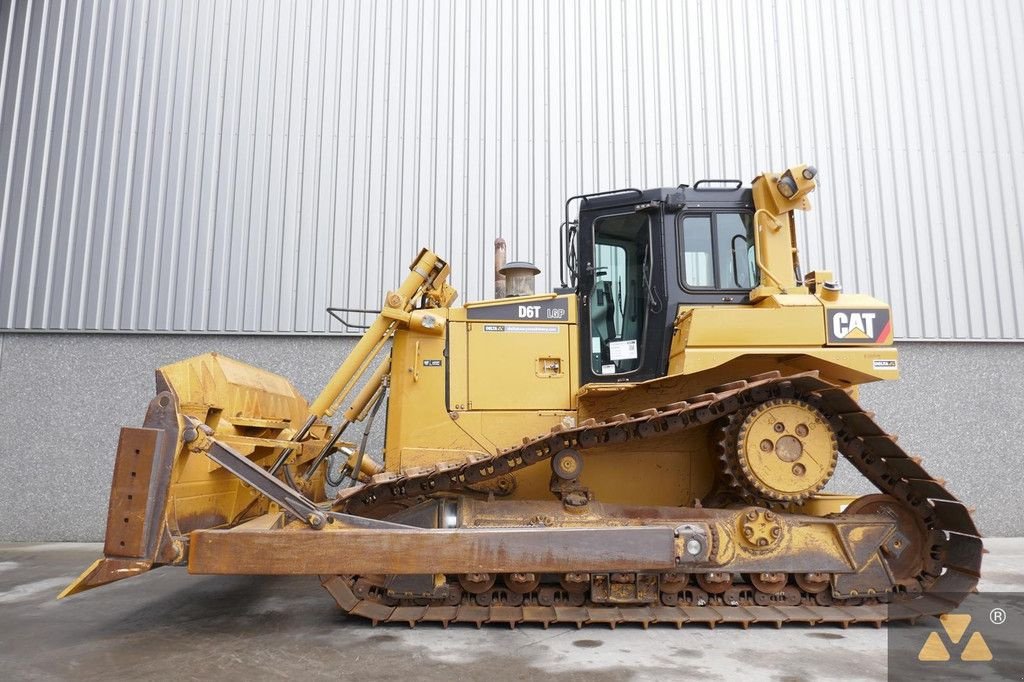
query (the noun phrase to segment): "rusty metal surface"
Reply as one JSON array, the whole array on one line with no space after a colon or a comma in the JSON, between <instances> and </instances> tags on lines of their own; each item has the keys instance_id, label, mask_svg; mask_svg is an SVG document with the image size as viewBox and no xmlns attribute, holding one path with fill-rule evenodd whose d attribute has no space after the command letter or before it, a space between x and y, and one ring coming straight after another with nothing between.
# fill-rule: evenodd
<instances>
[{"instance_id":1,"label":"rusty metal surface","mask_svg":"<svg viewBox=\"0 0 1024 682\"><path fill-rule=\"evenodd\" d=\"M160 391L149 404L143 424L145 428L160 430L162 434L155 445L153 452L154 463L149 484L147 506L148 525L146 531L146 557L153 560L173 554L168 547L170 539L164 521L168 500L172 469L179 449L181 428L176 395L170 391Z\"/></svg>"},{"instance_id":2,"label":"rusty metal surface","mask_svg":"<svg viewBox=\"0 0 1024 682\"><path fill-rule=\"evenodd\" d=\"M389 530L371 529L262 531L241 529L193 531L188 569L193 573L224 574L315 574L337 572L368 574L385 571L390 574L497 572L566 572L582 565L592 565L596 570L673 568L674 564L674 535L671 527L638 528L488 529Z\"/></svg>"},{"instance_id":3,"label":"rusty metal surface","mask_svg":"<svg viewBox=\"0 0 1024 682\"><path fill-rule=\"evenodd\" d=\"M785 604L760 606L755 604L739 605L700 603L684 606L648 605L612 606L589 603L581 605L507 604L493 603L485 606L465 601L455 606L434 604L417 607L412 615L406 608L355 596L351 578L333 575L322 577L322 585L346 612L366 618L375 625L390 622L413 626L422 622L438 622L445 626L451 623L469 622L479 626L490 624L514 627L520 624L539 624L545 627L557 623L569 623L577 626L598 625L613 627L620 624L638 624L645 627L655 624L669 624L680 628L687 624L713 628L718 624L735 623L745 626L760 622L779 627L785 624L867 624L878 626L887 621L887 611L891 607L884 604L834 605L821 606L813 603L790 606Z\"/></svg>"},{"instance_id":4,"label":"rusty metal surface","mask_svg":"<svg viewBox=\"0 0 1024 682\"><path fill-rule=\"evenodd\" d=\"M104 556L85 571L61 593L62 597L117 580L140 574L158 563L170 563L176 560L182 551L176 546L165 521L172 467L178 450L180 429L177 400L171 391L162 391L149 403L143 428L125 428L121 431L112 482Z\"/></svg>"},{"instance_id":5,"label":"rusty metal surface","mask_svg":"<svg viewBox=\"0 0 1024 682\"><path fill-rule=\"evenodd\" d=\"M163 432L154 428L121 428L114 469L108 512L107 529L103 553L107 556L130 557L142 557L146 555L146 529L148 518L149 491L155 456Z\"/></svg>"},{"instance_id":6,"label":"rusty metal surface","mask_svg":"<svg viewBox=\"0 0 1024 682\"><path fill-rule=\"evenodd\" d=\"M894 523L876 516L845 516L834 518L776 514L757 508L723 510L676 508L628 508L629 518L617 504L583 512L581 517L563 511L559 502L538 502L526 506L518 502L469 503L459 517L474 526L437 530L437 501L405 511L365 528L331 526L319 533L308 533L295 524L283 532L251 523L230 530L198 530L191 534L190 572L196 573L301 574L331 572L349 574L372 573L402 574L556 572L574 572L584 565L591 571L657 571L669 569L698 573L722 571L861 573L893 531ZM780 531L777 539L762 546L743 535L744 521L769 516ZM690 557L684 544L691 536L700 538L700 553ZM535 528L521 527L530 514ZM400 518L419 527L394 523Z\"/></svg>"}]
</instances>

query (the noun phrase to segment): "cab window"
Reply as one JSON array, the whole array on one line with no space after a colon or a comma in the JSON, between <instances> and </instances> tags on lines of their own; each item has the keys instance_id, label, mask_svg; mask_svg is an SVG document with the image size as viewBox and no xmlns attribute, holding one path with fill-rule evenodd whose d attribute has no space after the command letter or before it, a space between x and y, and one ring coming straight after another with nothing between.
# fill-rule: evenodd
<instances>
[{"instance_id":1,"label":"cab window","mask_svg":"<svg viewBox=\"0 0 1024 682\"><path fill-rule=\"evenodd\" d=\"M685 215L681 217L678 231L681 254L679 261L681 283L687 289L732 290L750 290L757 284L757 275L754 247L753 219L751 214L738 212L721 212L705 215Z\"/></svg>"},{"instance_id":2,"label":"cab window","mask_svg":"<svg viewBox=\"0 0 1024 682\"><path fill-rule=\"evenodd\" d=\"M682 241L684 254L683 262L684 282L687 287L714 287L713 258L711 216L688 216L683 219L683 237Z\"/></svg>"}]
</instances>

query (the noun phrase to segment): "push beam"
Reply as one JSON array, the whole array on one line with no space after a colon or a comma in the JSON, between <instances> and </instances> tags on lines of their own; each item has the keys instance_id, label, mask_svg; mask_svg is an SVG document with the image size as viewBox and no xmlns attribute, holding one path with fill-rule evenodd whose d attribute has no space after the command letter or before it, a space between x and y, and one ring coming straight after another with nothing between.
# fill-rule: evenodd
<instances>
[{"instance_id":1,"label":"push beam","mask_svg":"<svg viewBox=\"0 0 1024 682\"><path fill-rule=\"evenodd\" d=\"M520 528L408 530L348 529L315 531L310 529L252 530L242 527L229 530L198 530L191 533L189 571L198 574L308 575L315 574L406 574L528 572L572 572L585 565L591 571L671 570L675 565L675 539L673 529L666 527L524 529Z\"/></svg>"}]
</instances>

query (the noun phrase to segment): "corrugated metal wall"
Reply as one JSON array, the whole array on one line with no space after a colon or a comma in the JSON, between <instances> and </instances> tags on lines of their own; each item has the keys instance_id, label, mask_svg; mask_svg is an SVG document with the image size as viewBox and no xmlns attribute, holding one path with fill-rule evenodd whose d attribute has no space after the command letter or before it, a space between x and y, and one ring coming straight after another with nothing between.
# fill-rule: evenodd
<instances>
[{"instance_id":1,"label":"corrugated metal wall","mask_svg":"<svg viewBox=\"0 0 1024 682\"><path fill-rule=\"evenodd\" d=\"M805 265L835 268L847 289L870 292L893 303L900 338L1024 340L1023 200L1015 183L1024 176L1023 5L1016 0L971 2L570 2L430 3L413 0L326 2L14 0L0 3L0 189L0 329L317 332L329 330L325 305L374 306L422 244L450 257L464 301L490 295L491 241L499 234L510 240L510 257L535 259L557 283L557 231L565 196L613 187L672 185L705 177L741 177L803 161L817 163L822 183L801 240Z\"/></svg>"}]
</instances>

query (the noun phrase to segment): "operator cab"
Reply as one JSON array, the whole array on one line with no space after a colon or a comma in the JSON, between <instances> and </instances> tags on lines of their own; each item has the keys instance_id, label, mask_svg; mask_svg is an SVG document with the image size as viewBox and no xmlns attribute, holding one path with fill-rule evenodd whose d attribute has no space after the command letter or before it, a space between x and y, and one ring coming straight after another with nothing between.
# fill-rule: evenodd
<instances>
[{"instance_id":1,"label":"operator cab","mask_svg":"<svg viewBox=\"0 0 1024 682\"><path fill-rule=\"evenodd\" d=\"M643 381L666 375L675 315L680 305L748 304L750 292L758 283L753 230L754 205L751 189L734 180L704 180L692 186L646 190L631 189L573 197L566 203L565 254L564 271L580 303L581 384ZM577 220L569 221L569 209L578 201Z\"/></svg>"}]
</instances>

